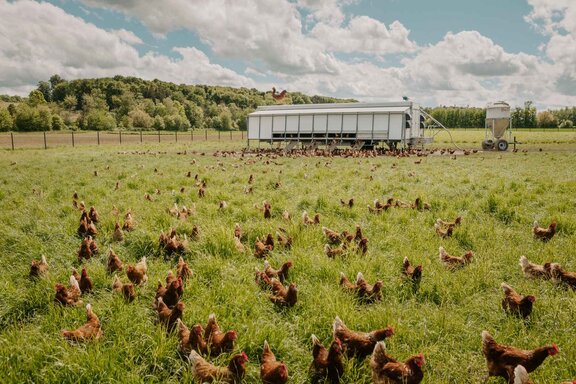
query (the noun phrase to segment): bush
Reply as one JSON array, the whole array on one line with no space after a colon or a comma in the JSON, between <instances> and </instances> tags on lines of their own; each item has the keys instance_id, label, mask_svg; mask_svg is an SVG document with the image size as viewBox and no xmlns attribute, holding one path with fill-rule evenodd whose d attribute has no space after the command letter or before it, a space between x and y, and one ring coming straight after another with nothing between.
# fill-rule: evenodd
<instances>
[{"instance_id":1,"label":"bush","mask_svg":"<svg viewBox=\"0 0 576 384\"><path fill-rule=\"evenodd\" d=\"M93 110L86 114L83 120L83 129L102 131L115 129L117 127L115 118L108 112L101 110Z\"/></svg>"},{"instance_id":2,"label":"bush","mask_svg":"<svg viewBox=\"0 0 576 384\"><path fill-rule=\"evenodd\" d=\"M0 131L4 132L13 130L13 125L14 123L12 117L8 111L7 109L0 109Z\"/></svg>"},{"instance_id":3,"label":"bush","mask_svg":"<svg viewBox=\"0 0 576 384\"><path fill-rule=\"evenodd\" d=\"M563 120L558 126L560 128L571 128L575 125L574 124L571 120L565 119L567 120Z\"/></svg>"}]
</instances>

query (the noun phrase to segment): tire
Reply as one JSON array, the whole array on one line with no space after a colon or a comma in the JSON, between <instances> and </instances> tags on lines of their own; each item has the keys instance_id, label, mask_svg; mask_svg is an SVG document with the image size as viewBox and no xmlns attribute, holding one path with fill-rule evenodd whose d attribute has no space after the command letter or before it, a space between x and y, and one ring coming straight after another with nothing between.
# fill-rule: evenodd
<instances>
[{"instance_id":1,"label":"tire","mask_svg":"<svg viewBox=\"0 0 576 384\"><path fill-rule=\"evenodd\" d=\"M500 151L505 151L508 149L508 145L509 145L507 141L503 139L499 139L501 140L498 140L496 145L499 152Z\"/></svg>"},{"instance_id":2,"label":"tire","mask_svg":"<svg viewBox=\"0 0 576 384\"><path fill-rule=\"evenodd\" d=\"M489 140L484 140L482 143L482 149L485 150L492 150L494 147L494 143L493 141L488 139Z\"/></svg>"}]
</instances>

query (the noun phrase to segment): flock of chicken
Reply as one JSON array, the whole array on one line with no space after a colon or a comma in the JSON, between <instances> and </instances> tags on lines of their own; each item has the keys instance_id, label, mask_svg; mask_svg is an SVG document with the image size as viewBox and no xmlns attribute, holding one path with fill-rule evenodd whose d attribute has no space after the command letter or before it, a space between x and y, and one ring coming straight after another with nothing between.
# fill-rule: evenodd
<instances>
[{"instance_id":1,"label":"flock of chicken","mask_svg":"<svg viewBox=\"0 0 576 384\"><path fill-rule=\"evenodd\" d=\"M221 331L214 314L210 314L206 327L198 323L189 328L181 319L185 306L181 299L184 293L184 282L194 274L182 257L188 250L188 237L179 238L174 228L168 232L160 234L159 245L167 254L180 254L175 273L168 271L164 284L159 280L153 305L159 322L170 334L176 330L179 340L178 353L189 360L191 372L200 383L218 381L229 383L239 383L245 375L248 358L244 352L234 355L227 367L215 366L206 359L233 350L238 336L235 330ZM311 335L313 360L308 371L313 384L326 379L331 383L338 383L344 372L343 356L362 359L369 356L373 382L377 384L405 383L416 384L423 380L424 354L417 354L401 363L388 354L384 339L395 334L391 326L369 332L351 331L337 315L332 325L333 341L327 349L315 335ZM532 383L528 377L547 357L557 354L559 350L555 344L528 351L498 344L487 331L482 331L482 349L487 362L489 376L499 376L514 384ZM298 303L298 287L294 282L284 286L294 262L288 260L278 269L272 267L268 260L264 260L264 270L255 269L255 281L261 288L270 292L270 300L274 305L292 307ZM124 264L110 246L108 251L107 270L113 276L112 290L122 295L128 303L136 298L136 287L148 282L148 268L145 256L137 264L125 266L127 282L123 282L117 273L124 270ZM326 240L323 252L332 259L348 252L363 254L367 252L368 241L358 224L352 233L346 230L339 232L322 226L322 232ZM82 239L78 255L79 261L88 260L99 251L94 239L98 233L96 225L100 219L95 207L87 209L83 202L77 203L78 195L74 194L74 206L82 212L77 233ZM70 277L67 288L64 284L56 284L55 302L65 306L73 306L81 303L81 296L92 291L93 285L85 267L79 275L75 269ZM576 290L576 273L565 271L558 263L533 264L522 255L520 263L524 276L531 278L545 278L566 284ZM342 289L357 297L360 302L371 303L381 300L382 280L370 284L359 271L354 283L341 271L339 283ZM263 383L272 384L288 382L287 365L277 359L265 340L260 365L260 375ZM502 309L526 319L530 315L536 298L532 295L522 296L506 283L501 283L504 294ZM101 322L88 303L86 309L87 322L75 330L61 330L62 337L75 342L97 339L102 336ZM254 256L263 259L277 246L291 248L292 238L285 229L279 228L275 238L270 232L263 241L256 237ZM378 214L393 207L423 210L431 208L429 204L417 199L412 205L390 197L384 205L377 200L368 209L370 213ZM441 246L438 259L450 270L464 267L473 260L474 252L468 251L461 256L452 256ZM405 257L400 272L417 290L422 278L423 267L411 265ZM122 226L117 222L111 239L122 242L125 233L134 229L134 221L131 212L126 212ZM463 220L459 217L450 223L439 219L434 224L436 233L443 238L451 236ZM534 238L549 241L556 232L556 222L543 229L535 222L532 231ZM30 277L35 278L44 275L48 270L47 260L43 255L41 261L31 261ZM245 237L238 222L234 229L234 242L239 252L246 252ZM310 217L306 211L302 213L302 226L316 226L320 225L320 214ZM193 210L175 207L167 211L177 217L193 215ZM272 216L270 204L265 202L262 208L265 220ZM204 196L206 184L202 183L198 193L200 197ZM353 207L354 200L341 201L343 206ZM199 229L195 226L191 234L192 239L199 236ZM282 218L289 220L291 215L285 211ZM225 209L225 202L220 202L220 208ZM251 174L249 184L254 180Z\"/></svg>"}]
</instances>

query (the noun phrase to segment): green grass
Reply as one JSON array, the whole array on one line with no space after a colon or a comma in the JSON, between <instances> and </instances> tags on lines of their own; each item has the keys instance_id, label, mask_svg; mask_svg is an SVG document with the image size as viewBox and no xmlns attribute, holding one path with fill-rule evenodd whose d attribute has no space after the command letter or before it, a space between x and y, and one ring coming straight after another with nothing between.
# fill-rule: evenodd
<instances>
[{"instance_id":1,"label":"green grass","mask_svg":"<svg viewBox=\"0 0 576 384\"><path fill-rule=\"evenodd\" d=\"M265 338L278 357L287 363L292 383L305 383L311 358L310 334L315 333L326 345L331 341L331 323L337 314L353 329L368 330L392 324L396 334L386 342L390 353L401 360L421 351L426 356L425 383L481 383L487 368L481 350L480 331L489 330L498 341L527 349L556 342L562 353L547 360L532 376L536 383L552 383L575 378L576 293L548 282L524 280L517 262L521 254L536 262L554 260L576 271L576 205L573 198L576 186L574 133L555 135L524 132L528 153L481 153L452 160L449 156L431 156L414 165L415 158L287 158L227 157L213 157L211 152L222 147L238 149L243 143L190 143L25 150L0 152L0 370L5 383L124 382L191 382L187 364L177 357L177 335L168 336L156 323L152 305L156 284L176 263L158 251L158 234L174 226L183 234L198 224L202 233L185 257L196 274L186 285L184 323L206 323L209 314L215 312L222 328L238 330L237 351L244 350L250 359L246 383L259 382L259 359ZM106 251L114 228L113 206L133 212L137 229L113 247L126 264L148 256L150 281L137 290L138 298L129 305L111 292L112 277L105 272L106 252L85 264L95 283L95 292L82 298L93 305L102 322L104 339L79 345L66 342L59 336L60 329L77 327L85 321L85 308L61 308L53 305L54 283L66 281L72 267L80 268L76 255L81 240L75 235L80 215L71 205L74 190L88 206L95 205L101 216L97 244ZM275 250L269 259L274 267L289 259L295 261L290 280L299 284L299 302L293 309L277 310L254 282L253 270L263 264L249 253L238 254L231 239L235 221L240 223L252 248L255 239L284 226L294 238L292 251ZM321 224L339 231L361 225L370 242L368 254L330 260L323 253L324 240L320 227L302 227L299 219L303 210L321 213ZM340 270L353 277L360 270L370 280L383 279L383 302L362 306L337 287ZM530 324L505 315L500 309L502 280L537 299ZM366 205L389 196L412 201L419 196L432 205L432 211L393 209L379 216L369 214ZM456 255L473 248L477 256L471 265L457 272L446 271L437 259L440 244ZM415 294L403 284L399 271L404 255L425 268L420 291ZM371 383L368 361L349 360L346 365L345 383ZM432 225L437 217L452 219L459 214L465 218L452 239L437 238ZM532 240L530 229L534 219L546 225L555 218L560 232L548 244ZM27 277L30 261L45 254L50 264L49 276L32 283ZM175 203L196 206L196 214L184 223L172 217L165 211ZM185 176L188 171L208 181L206 198L198 199L193 179ZM273 218L267 221L253 205L271 202ZM470 132L457 133L457 141L477 146ZM255 177L253 195L243 194L250 173ZM354 209L340 207L339 199L356 198ZM282 220L281 215L286 208L293 216L292 224ZM220 199L230 204L224 212L217 211ZM214 359L217 364L227 364L230 354ZM151 203L142 196L159 188ZM554 139L561 147L572 151L555 152ZM283 187L273 189L279 179ZM504 382L493 378L488 383Z\"/></svg>"}]
</instances>

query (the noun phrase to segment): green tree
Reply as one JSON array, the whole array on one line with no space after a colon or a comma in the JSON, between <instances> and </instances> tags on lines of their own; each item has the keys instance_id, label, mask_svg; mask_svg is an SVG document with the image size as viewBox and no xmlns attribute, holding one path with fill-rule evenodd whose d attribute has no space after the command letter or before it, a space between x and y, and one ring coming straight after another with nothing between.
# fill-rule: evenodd
<instances>
[{"instance_id":1,"label":"green tree","mask_svg":"<svg viewBox=\"0 0 576 384\"><path fill-rule=\"evenodd\" d=\"M27 103L32 107L35 107L39 105L47 103L46 102L43 93L38 90L34 90L30 92Z\"/></svg>"},{"instance_id":2,"label":"green tree","mask_svg":"<svg viewBox=\"0 0 576 384\"><path fill-rule=\"evenodd\" d=\"M537 123L538 127L545 128L553 128L557 126L557 124L556 117L549 111L542 111L537 114Z\"/></svg>"},{"instance_id":3,"label":"green tree","mask_svg":"<svg viewBox=\"0 0 576 384\"><path fill-rule=\"evenodd\" d=\"M165 130L166 127L165 126L164 119L160 116L156 115L154 119L153 126L154 130L161 131L161 130Z\"/></svg>"},{"instance_id":4,"label":"green tree","mask_svg":"<svg viewBox=\"0 0 576 384\"><path fill-rule=\"evenodd\" d=\"M50 83L45 81L40 81L38 84L37 90L41 92L44 96L44 100L48 102L52 101L52 88Z\"/></svg>"},{"instance_id":5,"label":"green tree","mask_svg":"<svg viewBox=\"0 0 576 384\"><path fill-rule=\"evenodd\" d=\"M142 129L147 130L151 128L153 123L153 118L149 114L144 111L139 109L136 109L129 112L129 117L131 118L133 127Z\"/></svg>"},{"instance_id":6,"label":"green tree","mask_svg":"<svg viewBox=\"0 0 576 384\"><path fill-rule=\"evenodd\" d=\"M10 113L7 109L1 108L0 109L0 131L4 132L13 130L14 121Z\"/></svg>"},{"instance_id":7,"label":"green tree","mask_svg":"<svg viewBox=\"0 0 576 384\"><path fill-rule=\"evenodd\" d=\"M116 128L116 121L112 114L103 110L96 109L89 112L85 115L83 119L84 124L84 129L102 131L112 130Z\"/></svg>"},{"instance_id":8,"label":"green tree","mask_svg":"<svg viewBox=\"0 0 576 384\"><path fill-rule=\"evenodd\" d=\"M66 129L66 124L65 126L64 121L60 115L55 114L55 115L52 116L52 129L54 130L58 130L58 131Z\"/></svg>"}]
</instances>

